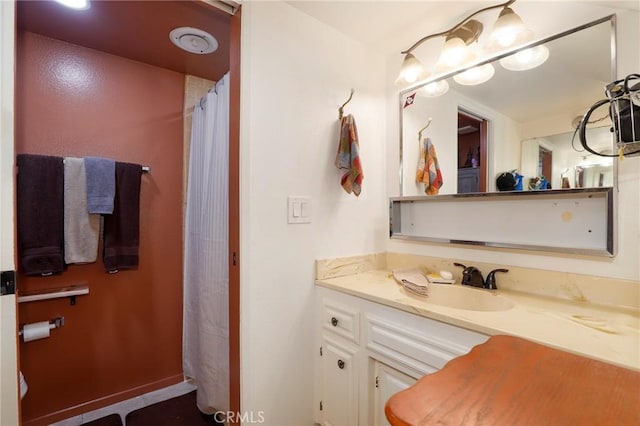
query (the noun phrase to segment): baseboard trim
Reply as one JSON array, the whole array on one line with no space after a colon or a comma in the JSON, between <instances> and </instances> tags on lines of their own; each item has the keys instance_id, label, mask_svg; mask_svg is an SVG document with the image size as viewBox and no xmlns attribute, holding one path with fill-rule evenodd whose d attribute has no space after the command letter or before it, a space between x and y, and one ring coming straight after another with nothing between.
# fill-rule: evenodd
<instances>
[{"instance_id":1,"label":"baseboard trim","mask_svg":"<svg viewBox=\"0 0 640 426\"><path fill-rule=\"evenodd\" d=\"M33 419L24 422L22 426L45 426L76 416L120 402L154 391L183 382L185 377L181 374L162 379L157 381L119 392L67 408Z\"/></svg>"}]
</instances>

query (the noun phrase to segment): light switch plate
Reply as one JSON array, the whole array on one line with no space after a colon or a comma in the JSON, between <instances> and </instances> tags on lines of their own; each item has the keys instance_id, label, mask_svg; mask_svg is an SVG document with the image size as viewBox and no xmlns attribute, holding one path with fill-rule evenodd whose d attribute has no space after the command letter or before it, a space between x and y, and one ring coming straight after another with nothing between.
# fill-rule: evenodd
<instances>
[{"instance_id":1,"label":"light switch plate","mask_svg":"<svg viewBox=\"0 0 640 426\"><path fill-rule=\"evenodd\" d=\"M289 224L298 224L311 223L312 210L311 207L311 197L307 196L289 196L287 199L287 215Z\"/></svg>"}]
</instances>

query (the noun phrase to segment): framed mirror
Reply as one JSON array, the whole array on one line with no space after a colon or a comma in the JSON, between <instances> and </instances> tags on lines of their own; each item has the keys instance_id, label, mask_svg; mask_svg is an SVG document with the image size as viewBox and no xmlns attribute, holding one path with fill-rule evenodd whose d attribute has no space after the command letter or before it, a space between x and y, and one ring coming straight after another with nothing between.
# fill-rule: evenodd
<instances>
[{"instance_id":1,"label":"framed mirror","mask_svg":"<svg viewBox=\"0 0 640 426\"><path fill-rule=\"evenodd\" d=\"M618 159L605 159L584 151L575 130L582 116L592 104L604 97L604 87L616 78L615 63L615 14L500 55L490 62L495 70L493 77L484 83L469 85L460 78L464 68L400 92L400 196L425 196L426 185L417 179L422 148L428 138L437 157L443 184L436 193L441 195L501 191L496 179L504 172L516 171L516 191L533 191L615 186ZM535 68L519 71L508 70L501 63L527 48L540 45L547 46L549 54L547 60ZM603 108L600 117L593 117L587 132L589 143L604 153L612 153L615 145L609 130L611 123ZM437 95L438 85L449 85L445 94Z\"/></svg>"}]
</instances>

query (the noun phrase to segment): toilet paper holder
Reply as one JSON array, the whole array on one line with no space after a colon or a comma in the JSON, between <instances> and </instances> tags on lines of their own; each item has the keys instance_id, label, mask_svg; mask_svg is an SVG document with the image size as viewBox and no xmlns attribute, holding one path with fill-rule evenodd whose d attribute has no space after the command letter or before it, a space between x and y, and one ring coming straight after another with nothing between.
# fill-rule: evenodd
<instances>
[{"instance_id":1,"label":"toilet paper holder","mask_svg":"<svg viewBox=\"0 0 640 426\"><path fill-rule=\"evenodd\" d=\"M60 316L62 317L57 317L50 320L49 319L50 329L52 329L59 328L65 325L65 320L64 316ZM21 327L19 331L19 335L22 336L23 334L23 327Z\"/></svg>"}]
</instances>

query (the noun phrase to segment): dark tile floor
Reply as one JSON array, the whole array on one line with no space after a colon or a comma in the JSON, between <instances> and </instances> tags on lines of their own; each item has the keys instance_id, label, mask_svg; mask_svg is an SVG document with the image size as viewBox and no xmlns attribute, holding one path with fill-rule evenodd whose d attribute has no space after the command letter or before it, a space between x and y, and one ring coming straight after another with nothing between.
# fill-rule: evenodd
<instances>
[{"instance_id":1,"label":"dark tile floor","mask_svg":"<svg viewBox=\"0 0 640 426\"><path fill-rule=\"evenodd\" d=\"M126 426L193 426L218 425L213 421L213 416L202 414L198 409L196 403L196 391L133 411L126 416Z\"/></svg>"}]
</instances>

